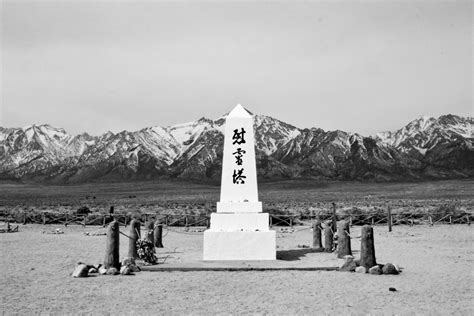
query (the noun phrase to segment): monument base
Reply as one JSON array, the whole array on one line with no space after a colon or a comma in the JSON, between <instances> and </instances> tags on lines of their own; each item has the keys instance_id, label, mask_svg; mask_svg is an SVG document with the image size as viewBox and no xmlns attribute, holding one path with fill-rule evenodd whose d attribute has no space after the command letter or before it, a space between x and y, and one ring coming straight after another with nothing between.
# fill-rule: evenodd
<instances>
[{"instance_id":1,"label":"monument base","mask_svg":"<svg viewBox=\"0 0 474 316\"><path fill-rule=\"evenodd\" d=\"M269 213L211 213L210 224L210 230L213 231L269 231Z\"/></svg>"},{"instance_id":2,"label":"monument base","mask_svg":"<svg viewBox=\"0 0 474 316\"><path fill-rule=\"evenodd\" d=\"M276 260L276 236L275 231L218 231L206 230L204 233L204 239L203 260Z\"/></svg>"}]
</instances>

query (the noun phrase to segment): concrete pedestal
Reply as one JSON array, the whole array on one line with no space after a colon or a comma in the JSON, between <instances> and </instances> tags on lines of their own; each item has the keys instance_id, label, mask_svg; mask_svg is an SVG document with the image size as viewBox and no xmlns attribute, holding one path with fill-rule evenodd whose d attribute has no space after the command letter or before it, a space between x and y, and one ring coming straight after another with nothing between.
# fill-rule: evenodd
<instances>
[{"instance_id":1,"label":"concrete pedestal","mask_svg":"<svg viewBox=\"0 0 474 316\"><path fill-rule=\"evenodd\" d=\"M204 239L203 260L276 260L276 236L274 231L218 231L206 230L204 233Z\"/></svg>"},{"instance_id":2,"label":"concrete pedestal","mask_svg":"<svg viewBox=\"0 0 474 316\"><path fill-rule=\"evenodd\" d=\"M211 213L210 224L210 230L213 231L269 231L269 213Z\"/></svg>"},{"instance_id":3,"label":"concrete pedestal","mask_svg":"<svg viewBox=\"0 0 474 316\"><path fill-rule=\"evenodd\" d=\"M203 260L276 260L276 239L275 232L269 230L269 213L253 213L245 212L243 213L211 213L210 229L204 232L203 248Z\"/></svg>"}]
</instances>

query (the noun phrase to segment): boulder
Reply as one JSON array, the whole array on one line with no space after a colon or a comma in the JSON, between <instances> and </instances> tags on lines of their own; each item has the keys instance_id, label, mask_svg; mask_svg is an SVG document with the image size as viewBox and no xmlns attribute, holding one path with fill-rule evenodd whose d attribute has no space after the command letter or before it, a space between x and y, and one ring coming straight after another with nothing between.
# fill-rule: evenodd
<instances>
[{"instance_id":1,"label":"boulder","mask_svg":"<svg viewBox=\"0 0 474 316\"><path fill-rule=\"evenodd\" d=\"M136 265L135 260L134 258L127 257L129 258L125 258L122 262L121 264L122 268L124 266Z\"/></svg>"},{"instance_id":2,"label":"boulder","mask_svg":"<svg viewBox=\"0 0 474 316\"><path fill-rule=\"evenodd\" d=\"M401 273L402 272L400 267L396 264L394 264L394 266L399 273Z\"/></svg>"},{"instance_id":3,"label":"boulder","mask_svg":"<svg viewBox=\"0 0 474 316\"><path fill-rule=\"evenodd\" d=\"M88 270L89 270L87 265L82 263L81 263L77 265L73 273L72 272L72 276L76 278L79 277L87 277L88 275Z\"/></svg>"},{"instance_id":4,"label":"boulder","mask_svg":"<svg viewBox=\"0 0 474 316\"><path fill-rule=\"evenodd\" d=\"M135 265L129 265L131 266L127 266L129 267L131 272L140 272L141 270L139 266Z\"/></svg>"},{"instance_id":5,"label":"boulder","mask_svg":"<svg viewBox=\"0 0 474 316\"><path fill-rule=\"evenodd\" d=\"M363 274L367 273L367 269L366 268L362 266L359 266L355 268L355 272L358 273L365 273Z\"/></svg>"},{"instance_id":6,"label":"boulder","mask_svg":"<svg viewBox=\"0 0 474 316\"><path fill-rule=\"evenodd\" d=\"M136 265L136 262L134 258L127 258L123 260L121 264L122 268L124 267L128 267L130 270L130 272L138 272L142 270Z\"/></svg>"},{"instance_id":7,"label":"boulder","mask_svg":"<svg viewBox=\"0 0 474 316\"><path fill-rule=\"evenodd\" d=\"M339 267L339 271L350 272L355 270L357 266L354 260L354 257L350 255L347 255L343 257L343 260Z\"/></svg>"},{"instance_id":8,"label":"boulder","mask_svg":"<svg viewBox=\"0 0 474 316\"><path fill-rule=\"evenodd\" d=\"M99 268L98 271L100 275L104 275L107 274L107 270L106 268L102 266L102 267Z\"/></svg>"},{"instance_id":9,"label":"boulder","mask_svg":"<svg viewBox=\"0 0 474 316\"><path fill-rule=\"evenodd\" d=\"M107 269L107 270L106 274L109 275L115 275L119 274L119 271L115 268L114 267Z\"/></svg>"},{"instance_id":10,"label":"boulder","mask_svg":"<svg viewBox=\"0 0 474 316\"><path fill-rule=\"evenodd\" d=\"M393 264L389 263L388 263L384 265L382 269L383 274L392 274L396 275L399 274L398 270L396 268Z\"/></svg>"},{"instance_id":11,"label":"boulder","mask_svg":"<svg viewBox=\"0 0 474 316\"><path fill-rule=\"evenodd\" d=\"M130 267L126 266L122 266L120 270L120 274L123 275L129 275L131 274L131 270Z\"/></svg>"},{"instance_id":12,"label":"boulder","mask_svg":"<svg viewBox=\"0 0 474 316\"><path fill-rule=\"evenodd\" d=\"M374 266L369 269L369 273L372 274L377 275L381 275L383 273L381 267L380 269L379 265L375 265L377 266Z\"/></svg>"}]
</instances>

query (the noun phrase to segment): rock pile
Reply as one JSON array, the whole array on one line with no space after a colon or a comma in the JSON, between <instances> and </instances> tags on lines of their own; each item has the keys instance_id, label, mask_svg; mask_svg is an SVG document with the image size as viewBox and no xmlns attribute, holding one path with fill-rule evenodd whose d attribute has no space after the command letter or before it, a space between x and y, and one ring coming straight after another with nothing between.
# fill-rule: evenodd
<instances>
[{"instance_id":1,"label":"rock pile","mask_svg":"<svg viewBox=\"0 0 474 316\"><path fill-rule=\"evenodd\" d=\"M395 264L390 263L382 264L378 264L374 266L367 270L364 266L361 266L359 260L355 260L353 256L347 255L343 257L339 266L339 271L345 272L349 272L366 273L377 275L386 274L391 274L396 275L401 273L401 269Z\"/></svg>"},{"instance_id":2,"label":"rock pile","mask_svg":"<svg viewBox=\"0 0 474 316\"><path fill-rule=\"evenodd\" d=\"M126 275L132 275L136 272L141 271L140 267L136 264L135 259L131 258L125 258L121 263L120 271L114 267L107 269L101 264L95 265L87 265L81 262L79 262L72 274L73 278L87 277L92 274L107 275L119 275L117 274Z\"/></svg>"}]
</instances>

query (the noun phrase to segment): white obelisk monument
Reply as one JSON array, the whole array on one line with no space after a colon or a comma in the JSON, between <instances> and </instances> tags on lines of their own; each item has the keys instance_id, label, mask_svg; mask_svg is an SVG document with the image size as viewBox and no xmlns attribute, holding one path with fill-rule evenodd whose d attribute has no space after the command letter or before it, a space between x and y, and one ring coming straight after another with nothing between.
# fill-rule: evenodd
<instances>
[{"instance_id":1,"label":"white obelisk monument","mask_svg":"<svg viewBox=\"0 0 474 316\"><path fill-rule=\"evenodd\" d=\"M262 203L258 201L258 195L255 150L255 142L252 117L241 105L237 105L227 116L225 126L221 190L220 200L217 204L217 212L211 214L210 229L204 231L203 260L276 260L276 243L275 232L269 230L269 217L267 213L262 213Z\"/></svg>"}]
</instances>

